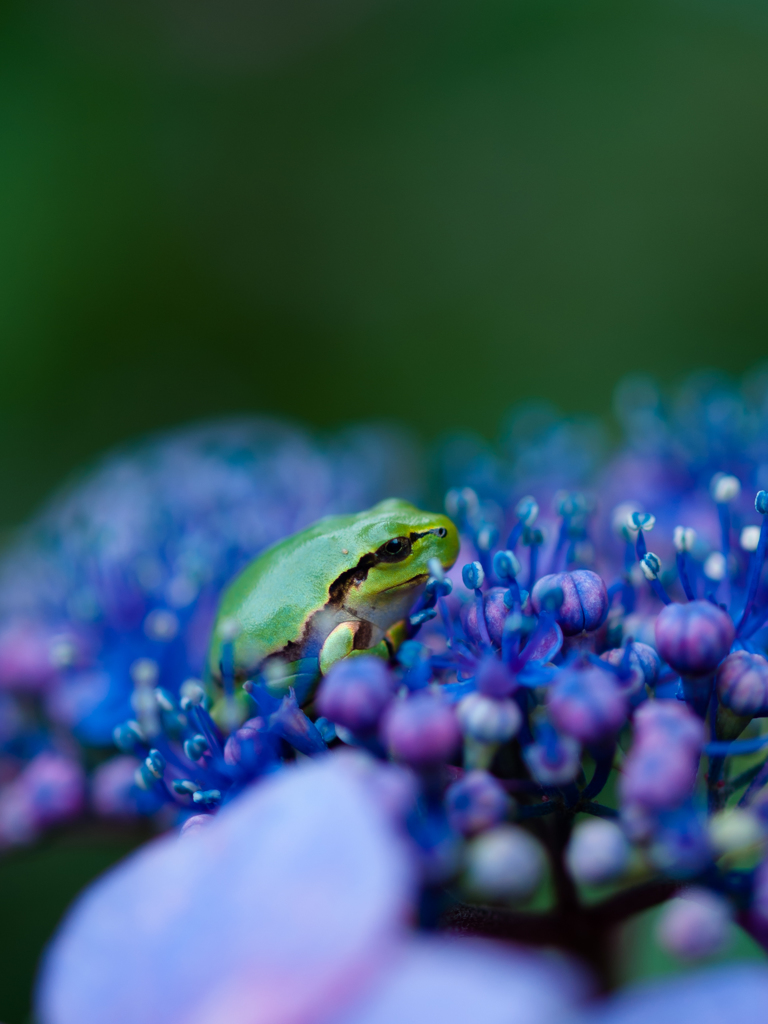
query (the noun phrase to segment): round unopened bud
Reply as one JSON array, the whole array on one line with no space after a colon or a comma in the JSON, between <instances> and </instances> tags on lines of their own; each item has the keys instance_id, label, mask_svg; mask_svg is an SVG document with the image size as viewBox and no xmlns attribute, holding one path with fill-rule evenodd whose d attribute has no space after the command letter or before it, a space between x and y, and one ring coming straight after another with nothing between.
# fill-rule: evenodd
<instances>
[{"instance_id":1,"label":"round unopened bud","mask_svg":"<svg viewBox=\"0 0 768 1024\"><path fill-rule=\"evenodd\" d=\"M472 890L485 897L519 902L531 897L542 881L546 862L545 854L539 842L528 832L518 826L500 825L481 834L468 844L467 855L467 884Z\"/></svg>"},{"instance_id":2,"label":"round unopened bud","mask_svg":"<svg viewBox=\"0 0 768 1024\"><path fill-rule=\"evenodd\" d=\"M498 579L502 581L510 581L518 575L521 569L520 562L512 551L505 550L496 552L493 559L493 570Z\"/></svg>"},{"instance_id":3,"label":"round unopened bud","mask_svg":"<svg viewBox=\"0 0 768 1024\"><path fill-rule=\"evenodd\" d=\"M523 755L533 778L542 785L561 785L574 781L580 769L581 746L578 741L567 735L554 737L550 742L536 742L524 747Z\"/></svg>"},{"instance_id":4,"label":"round unopened bud","mask_svg":"<svg viewBox=\"0 0 768 1024\"><path fill-rule=\"evenodd\" d=\"M756 551L759 543L760 535L760 527L756 525L750 525L742 528L740 535L740 545L743 550L751 552Z\"/></svg>"},{"instance_id":5,"label":"round unopened bud","mask_svg":"<svg viewBox=\"0 0 768 1024\"><path fill-rule=\"evenodd\" d=\"M710 817L708 823L709 838L716 856L742 853L756 848L766 837L758 817L748 809L736 807L720 811Z\"/></svg>"},{"instance_id":6,"label":"round unopened bud","mask_svg":"<svg viewBox=\"0 0 768 1024\"><path fill-rule=\"evenodd\" d=\"M538 517L539 512L539 508L538 504L533 496L527 495L520 499L515 508L515 513L523 524L528 527L532 526Z\"/></svg>"},{"instance_id":7,"label":"round unopened bud","mask_svg":"<svg viewBox=\"0 0 768 1024\"><path fill-rule=\"evenodd\" d=\"M431 693L420 691L407 698L392 702L384 715L382 723L382 736L387 747L395 758L416 766L428 766L450 759L461 743L461 733L454 709L439 697Z\"/></svg>"},{"instance_id":8,"label":"round unopened bud","mask_svg":"<svg viewBox=\"0 0 768 1024\"><path fill-rule=\"evenodd\" d=\"M618 685L630 696L642 692L645 685L652 686L657 680L660 668L660 660L655 650L647 644L639 642L631 642L624 648L613 648L601 654L600 658L620 670L621 674L617 678Z\"/></svg>"},{"instance_id":9,"label":"round unopened bud","mask_svg":"<svg viewBox=\"0 0 768 1024\"><path fill-rule=\"evenodd\" d=\"M720 551L713 551L707 557L704 563L703 570L705 576L711 580L717 582L725 578L727 571L727 564L725 556Z\"/></svg>"},{"instance_id":10,"label":"round unopened bud","mask_svg":"<svg viewBox=\"0 0 768 1024\"><path fill-rule=\"evenodd\" d=\"M385 708L394 696L394 680L386 664L382 659L373 656L364 655L353 658L344 659L334 664L322 681L316 697L316 705L319 712L328 719L347 728L356 733L365 733L375 729Z\"/></svg>"},{"instance_id":11,"label":"round unopened bud","mask_svg":"<svg viewBox=\"0 0 768 1024\"><path fill-rule=\"evenodd\" d=\"M755 507L756 511L763 515L768 512L768 492L761 490L757 494L755 500Z\"/></svg>"},{"instance_id":12,"label":"round unopened bud","mask_svg":"<svg viewBox=\"0 0 768 1024\"><path fill-rule=\"evenodd\" d=\"M531 596L531 604L538 615L545 606L547 595L554 590L561 590L562 600L555 612L555 617L565 635L576 635L584 630L592 631L598 628L604 620L608 609L608 597L605 585L601 577L590 570L578 570L573 572L552 574L543 577L535 584Z\"/></svg>"},{"instance_id":13,"label":"round unopened bud","mask_svg":"<svg viewBox=\"0 0 768 1024\"><path fill-rule=\"evenodd\" d=\"M731 908L725 899L706 889L700 888L689 888L665 904L657 924L656 933L657 940L663 949L684 960L696 960L715 955L726 947L730 936Z\"/></svg>"},{"instance_id":14,"label":"round unopened bud","mask_svg":"<svg viewBox=\"0 0 768 1024\"><path fill-rule=\"evenodd\" d=\"M716 503L721 504L729 503L739 496L741 489L741 484L737 477L723 473L716 473L712 478L710 485L710 494Z\"/></svg>"},{"instance_id":15,"label":"round unopened bud","mask_svg":"<svg viewBox=\"0 0 768 1024\"><path fill-rule=\"evenodd\" d=\"M477 833L487 829L503 820L509 811L512 801L496 778L487 771L478 769L469 772L462 778L449 787L445 795L445 803L450 825L454 830L468 835Z\"/></svg>"},{"instance_id":16,"label":"round unopened bud","mask_svg":"<svg viewBox=\"0 0 768 1024\"><path fill-rule=\"evenodd\" d=\"M626 693L618 686L613 674L594 666L583 669L564 669L559 672L547 695L547 703L550 720L557 730L584 743L595 743L615 736L626 720L628 710Z\"/></svg>"},{"instance_id":17,"label":"round unopened bud","mask_svg":"<svg viewBox=\"0 0 768 1024\"><path fill-rule=\"evenodd\" d=\"M709 601L696 600L685 604L672 603L666 606L657 617L655 628L656 647L660 655L674 669L682 675L704 675L712 671L729 652L735 633L733 621L727 613Z\"/></svg>"},{"instance_id":18,"label":"round unopened bud","mask_svg":"<svg viewBox=\"0 0 768 1024\"><path fill-rule=\"evenodd\" d=\"M482 588L484 582L485 576L481 563L476 560L463 566L462 573L462 578L464 585L467 589L474 590Z\"/></svg>"},{"instance_id":19,"label":"round unopened bud","mask_svg":"<svg viewBox=\"0 0 768 1024\"><path fill-rule=\"evenodd\" d=\"M464 697L457 706L457 716L464 734L484 743L501 743L506 741L517 733L522 723L522 717L519 707L514 701L507 699L495 699L476 692Z\"/></svg>"},{"instance_id":20,"label":"round unopened bud","mask_svg":"<svg viewBox=\"0 0 768 1024\"><path fill-rule=\"evenodd\" d=\"M763 656L740 650L728 655L717 669L716 684L719 698L722 704L740 716L768 715L768 662Z\"/></svg>"},{"instance_id":21,"label":"round unopened bud","mask_svg":"<svg viewBox=\"0 0 768 1024\"><path fill-rule=\"evenodd\" d=\"M599 885L607 883L621 876L628 866L630 854L630 846L621 828L614 822L604 819L595 818L579 823L574 829L570 838L565 857L568 869L573 878L582 884Z\"/></svg>"},{"instance_id":22,"label":"round unopened bud","mask_svg":"<svg viewBox=\"0 0 768 1024\"><path fill-rule=\"evenodd\" d=\"M676 526L673 532L673 540L674 546L677 552L691 552L695 544L697 537L696 531L690 527Z\"/></svg>"}]
</instances>

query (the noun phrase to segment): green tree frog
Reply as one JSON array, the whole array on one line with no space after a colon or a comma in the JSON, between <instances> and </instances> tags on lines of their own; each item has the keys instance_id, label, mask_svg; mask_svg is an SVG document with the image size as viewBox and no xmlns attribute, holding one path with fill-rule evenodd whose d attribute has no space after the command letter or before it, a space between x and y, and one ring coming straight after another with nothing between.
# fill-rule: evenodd
<instances>
[{"instance_id":1,"label":"green tree frog","mask_svg":"<svg viewBox=\"0 0 768 1024\"><path fill-rule=\"evenodd\" d=\"M388 499L359 514L329 516L268 549L237 576L222 596L209 648L208 671L212 683L221 685L223 658L231 664L236 682L242 682L262 670L274 695L285 693L292 686L301 705L310 699L318 679L335 661L361 651L391 655L396 644L396 633L429 578L428 562L436 558L446 570L454 564L460 546L456 527L447 516L425 512L400 499Z\"/></svg>"}]
</instances>

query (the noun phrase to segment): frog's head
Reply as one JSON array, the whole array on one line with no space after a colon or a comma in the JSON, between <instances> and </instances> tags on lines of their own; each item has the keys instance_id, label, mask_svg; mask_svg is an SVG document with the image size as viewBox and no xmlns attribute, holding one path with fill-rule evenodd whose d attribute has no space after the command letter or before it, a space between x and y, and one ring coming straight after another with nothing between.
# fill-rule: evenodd
<instances>
[{"instance_id":1,"label":"frog's head","mask_svg":"<svg viewBox=\"0 0 768 1024\"><path fill-rule=\"evenodd\" d=\"M358 565L342 583L344 590L343 602L347 607L361 611L377 608L388 618L384 609L389 605L393 613L401 609L405 612L416 595L418 588L424 585L429 577L429 561L437 558L445 570L452 567L458 555L459 539L456 527L449 518L441 514L424 512L402 499L386 499L356 518L358 549L361 555Z\"/></svg>"}]
</instances>

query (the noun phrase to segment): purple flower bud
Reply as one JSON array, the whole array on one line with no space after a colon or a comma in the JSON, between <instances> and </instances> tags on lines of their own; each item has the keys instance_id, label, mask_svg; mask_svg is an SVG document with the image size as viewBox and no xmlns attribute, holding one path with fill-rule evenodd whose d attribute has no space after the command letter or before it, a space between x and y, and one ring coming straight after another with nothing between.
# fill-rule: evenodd
<instances>
[{"instance_id":1,"label":"purple flower bud","mask_svg":"<svg viewBox=\"0 0 768 1024\"><path fill-rule=\"evenodd\" d=\"M134 793L134 777L139 764L138 760L130 756L116 756L100 764L94 772L91 784L91 802L94 809L98 814L106 817L123 818L135 816L137 812L137 805Z\"/></svg>"},{"instance_id":2,"label":"purple flower bud","mask_svg":"<svg viewBox=\"0 0 768 1024\"><path fill-rule=\"evenodd\" d=\"M509 699L497 699L475 692L463 698L457 706L457 716L465 735L481 743L500 743L505 742L517 733L522 723L522 714L517 704Z\"/></svg>"},{"instance_id":3,"label":"purple flower bud","mask_svg":"<svg viewBox=\"0 0 768 1024\"><path fill-rule=\"evenodd\" d=\"M504 601L504 597L507 591L502 587L495 587L486 592L483 596L483 603L486 622L491 640L497 647L501 646L504 623L510 612ZM482 638L477 619L478 610L476 601L471 601L465 605L462 611L462 623L468 636L474 643L481 644Z\"/></svg>"},{"instance_id":4,"label":"purple flower bud","mask_svg":"<svg viewBox=\"0 0 768 1024\"><path fill-rule=\"evenodd\" d=\"M656 937L663 949L682 959L693 960L711 956L722 950L728 942L731 919L730 904L722 897L704 888L689 888L665 904L657 924Z\"/></svg>"},{"instance_id":5,"label":"purple flower bud","mask_svg":"<svg viewBox=\"0 0 768 1024\"><path fill-rule=\"evenodd\" d=\"M385 744L395 758L416 766L429 766L450 759L457 750L461 742L461 731L453 708L439 697L431 693L420 691L408 698L394 701L385 712L382 723L382 736Z\"/></svg>"},{"instance_id":6,"label":"purple flower bud","mask_svg":"<svg viewBox=\"0 0 768 1024\"><path fill-rule=\"evenodd\" d=\"M660 660L655 650L647 644L632 642L624 648L614 648L603 653L600 657L613 666L620 669L626 675L616 675L618 685L631 697L641 693L646 685L652 686L656 682L660 666Z\"/></svg>"},{"instance_id":7,"label":"purple flower bud","mask_svg":"<svg viewBox=\"0 0 768 1024\"><path fill-rule=\"evenodd\" d=\"M524 748L524 758L534 779L542 785L561 785L574 781L580 768L581 744L570 736L557 736L553 731L549 742L536 742Z\"/></svg>"},{"instance_id":8,"label":"purple flower bud","mask_svg":"<svg viewBox=\"0 0 768 1024\"><path fill-rule=\"evenodd\" d=\"M264 719L260 717L256 717L243 723L241 727L229 736L224 747L224 757L225 763L233 767L239 765L250 771L255 771L260 763L268 759L271 748L271 740L267 733L267 728Z\"/></svg>"},{"instance_id":9,"label":"purple flower bud","mask_svg":"<svg viewBox=\"0 0 768 1024\"><path fill-rule=\"evenodd\" d=\"M721 664L717 672L716 681L718 695L722 704L740 716L768 715L768 662L763 656L740 650L728 655Z\"/></svg>"},{"instance_id":10,"label":"purple flower bud","mask_svg":"<svg viewBox=\"0 0 768 1024\"><path fill-rule=\"evenodd\" d=\"M485 830L497 824L505 818L511 806L511 800L497 779L486 771L478 769L467 773L464 777L451 785L446 792L445 801L449 822L454 830L469 835Z\"/></svg>"},{"instance_id":11,"label":"purple flower bud","mask_svg":"<svg viewBox=\"0 0 768 1024\"><path fill-rule=\"evenodd\" d=\"M711 672L728 653L733 642L735 633L733 622L728 614L710 602L697 600L684 604L673 603L666 606L657 617L655 629L656 646L660 655L676 671L683 675L705 675Z\"/></svg>"},{"instance_id":12,"label":"purple flower bud","mask_svg":"<svg viewBox=\"0 0 768 1024\"><path fill-rule=\"evenodd\" d=\"M697 758L705 739L705 729L701 720L682 701L665 699L645 703L634 714L633 723L635 734L635 744L658 740L662 744L678 745L693 753Z\"/></svg>"},{"instance_id":13,"label":"purple flower bud","mask_svg":"<svg viewBox=\"0 0 768 1024\"><path fill-rule=\"evenodd\" d=\"M324 717L349 729L354 733L368 734L376 728L384 710L394 695L393 678L383 659L372 656L358 656L337 662L322 681L316 697L316 707Z\"/></svg>"},{"instance_id":14,"label":"purple flower bud","mask_svg":"<svg viewBox=\"0 0 768 1024\"><path fill-rule=\"evenodd\" d=\"M601 742L615 735L624 723L627 716L627 698L618 685L613 675L597 667L565 669L559 673L549 690L547 701L550 720L557 730L588 744Z\"/></svg>"},{"instance_id":15,"label":"purple flower bud","mask_svg":"<svg viewBox=\"0 0 768 1024\"><path fill-rule=\"evenodd\" d=\"M506 666L496 657L487 657L479 664L475 679L478 691L487 697L500 698L510 695L517 687L516 679Z\"/></svg>"},{"instance_id":16,"label":"purple flower bud","mask_svg":"<svg viewBox=\"0 0 768 1024\"><path fill-rule=\"evenodd\" d=\"M695 784L700 752L704 739L704 725L684 703L671 700L657 700L643 705L634 716L635 735L633 745L625 762L620 784L622 796L625 801L649 809L663 809L677 806L686 799Z\"/></svg>"},{"instance_id":17,"label":"purple flower bud","mask_svg":"<svg viewBox=\"0 0 768 1024\"><path fill-rule=\"evenodd\" d=\"M85 792L85 777L81 766L69 757L49 751L42 751L0 792L0 845L27 842L33 839L43 828L75 817L83 809Z\"/></svg>"},{"instance_id":18,"label":"purple flower bud","mask_svg":"<svg viewBox=\"0 0 768 1024\"><path fill-rule=\"evenodd\" d=\"M563 602L554 614L565 636L576 635L584 630L592 631L598 628L604 620L608 609L608 597L605 585L601 577L590 570L578 570L571 573L560 573L544 576L535 584L531 597L533 608L539 614L545 602L545 595L557 587L563 592Z\"/></svg>"}]
</instances>

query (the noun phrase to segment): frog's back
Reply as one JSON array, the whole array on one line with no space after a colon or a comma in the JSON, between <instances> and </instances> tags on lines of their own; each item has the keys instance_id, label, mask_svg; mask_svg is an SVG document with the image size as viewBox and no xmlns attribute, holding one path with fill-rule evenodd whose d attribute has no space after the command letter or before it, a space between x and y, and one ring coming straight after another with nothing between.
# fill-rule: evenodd
<instances>
[{"instance_id":1,"label":"frog's back","mask_svg":"<svg viewBox=\"0 0 768 1024\"><path fill-rule=\"evenodd\" d=\"M359 544L355 550L350 549L350 530L358 516L328 516L306 529L279 542L266 551L239 574L224 593L217 616L217 627L226 619L235 620L239 629L235 643L235 661L238 666L254 667L268 657L302 643L309 618L324 607L329 598L329 583L356 566L361 556ZM221 645L220 628L214 628L208 667L217 676ZM307 653L297 648L290 657Z\"/></svg>"}]
</instances>

